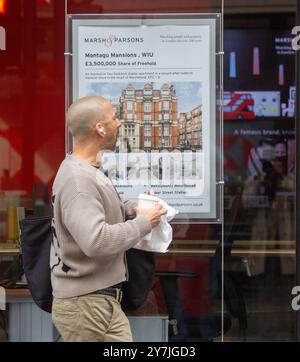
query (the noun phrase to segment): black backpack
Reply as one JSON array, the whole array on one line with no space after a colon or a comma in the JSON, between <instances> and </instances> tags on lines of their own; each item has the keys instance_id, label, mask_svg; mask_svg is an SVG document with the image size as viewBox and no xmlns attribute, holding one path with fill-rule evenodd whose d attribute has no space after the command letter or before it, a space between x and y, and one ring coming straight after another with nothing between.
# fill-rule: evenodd
<instances>
[{"instance_id":1,"label":"black backpack","mask_svg":"<svg viewBox=\"0 0 300 362\"><path fill-rule=\"evenodd\" d=\"M22 256L24 272L27 280L29 290L34 301L42 310L51 313L53 296L52 295L51 275L50 264L50 251L52 240L52 229L51 224L52 220L52 216L43 216L41 217L32 217L24 219L20 221ZM151 288L155 270L156 260L156 254L151 252L144 251L132 248L126 252L129 277L129 281L123 284L123 290L122 307L124 311L129 311L136 310L144 304Z\"/></svg>"},{"instance_id":2,"label":"black backpack","mask_svg":"<svg viewBox=\"0 0 300 362\"><path fill-rule=\"evenodd\" d=\"M50 251L52 240L52 228L51 226L52 216L42 216L40 217L32 217L19 221L21 233L20 237L22 252L23 269L27 280L29 290L34 301L41 309L50 313L52 308L52 288L51 281L50 258Z\"/></svg>"}]
</instances>

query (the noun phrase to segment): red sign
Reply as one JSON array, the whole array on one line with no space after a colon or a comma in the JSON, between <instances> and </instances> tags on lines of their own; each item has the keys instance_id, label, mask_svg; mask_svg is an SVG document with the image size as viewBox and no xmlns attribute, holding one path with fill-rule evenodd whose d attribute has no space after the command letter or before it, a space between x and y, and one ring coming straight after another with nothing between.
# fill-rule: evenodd
<instances>
[{"instance_id":1,"label":"red sign","mask_svg":"<svg viewBox=\"0 0 300 362\"><path fill-rule=\"evenodd\" d=\"M6 0L0 0L0 14L5 14L6 10Z\"/></svg>"}]
</instances>

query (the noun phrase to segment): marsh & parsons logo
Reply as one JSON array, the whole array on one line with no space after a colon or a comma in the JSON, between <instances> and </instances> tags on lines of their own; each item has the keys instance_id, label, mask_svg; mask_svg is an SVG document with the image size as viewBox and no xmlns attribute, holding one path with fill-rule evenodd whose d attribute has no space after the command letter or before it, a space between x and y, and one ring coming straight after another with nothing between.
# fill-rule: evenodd
<instances>
[{"instance_id":1,"label":"marsh & parsons logo","mask_svg":"<svg viewBox=\"0 0 300 362\"><path fill-rule=\"evenodd\" d=\"M84 38L84 42L87 43L101 43L108 47L110 47L115 44L120 43L142 43L144 42L144 38L142 37L128 37L116 36L112 34L105 38L97 37L90 37Z\"/></svg>"}]
</instances>

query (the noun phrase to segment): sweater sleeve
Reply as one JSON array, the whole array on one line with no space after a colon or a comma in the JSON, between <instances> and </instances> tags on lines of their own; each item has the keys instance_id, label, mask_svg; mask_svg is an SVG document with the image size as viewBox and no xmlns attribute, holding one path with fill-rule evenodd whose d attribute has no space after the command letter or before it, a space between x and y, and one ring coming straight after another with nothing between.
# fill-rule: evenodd
<instances>
[{"instance_id":1,"label":"sweater sleeve","mask_svg":"<svg viewBox=\"0 0 300 362\"><path fill-rule=\"evenodd\" d=\"M82 193L78 193L66 207L63 211L63 221L65 226L81 249L88 257L95 258L99 258L126 251L139 242L145 235L151 231L151 223L143 216L139 216L132 220L111 225L105 221L105 211L100 200L95 198L88 194Z\"/></svg>"},{"instance_id":2,"label":"sweater sleeve","mask_svg":"<svg viewBox=\"0 0 300 362\"><path fill-rule=\"evenodd\" d=\"M125 199L121 198L123 202L125 209L125 213L126 217L131 217L135 216L135 213L134 208L138 206L137 202L135 202Z\"/></svg>"}]
</instances>

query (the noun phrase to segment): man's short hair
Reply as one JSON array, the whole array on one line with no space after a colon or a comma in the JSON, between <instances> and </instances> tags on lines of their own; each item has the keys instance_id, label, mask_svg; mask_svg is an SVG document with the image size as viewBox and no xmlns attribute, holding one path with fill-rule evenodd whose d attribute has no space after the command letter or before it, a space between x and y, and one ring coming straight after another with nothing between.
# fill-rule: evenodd
<instances>
[{"instance_id":1,"label":"man's short hair","mask_svg":"<svg viewBox=\"0 0 300 362\"><path fill-rule=\"evenodd\" d=\"M103 121L105 117L105 112L104 107L108 102L106 99L100 96L87 96L89 97L84 97L77 100L70 106L67 112L67 124L73 136L77 142L81 142L89 138L92 134L92 127L95 123Z\"/></svg>"}]
</instances>

